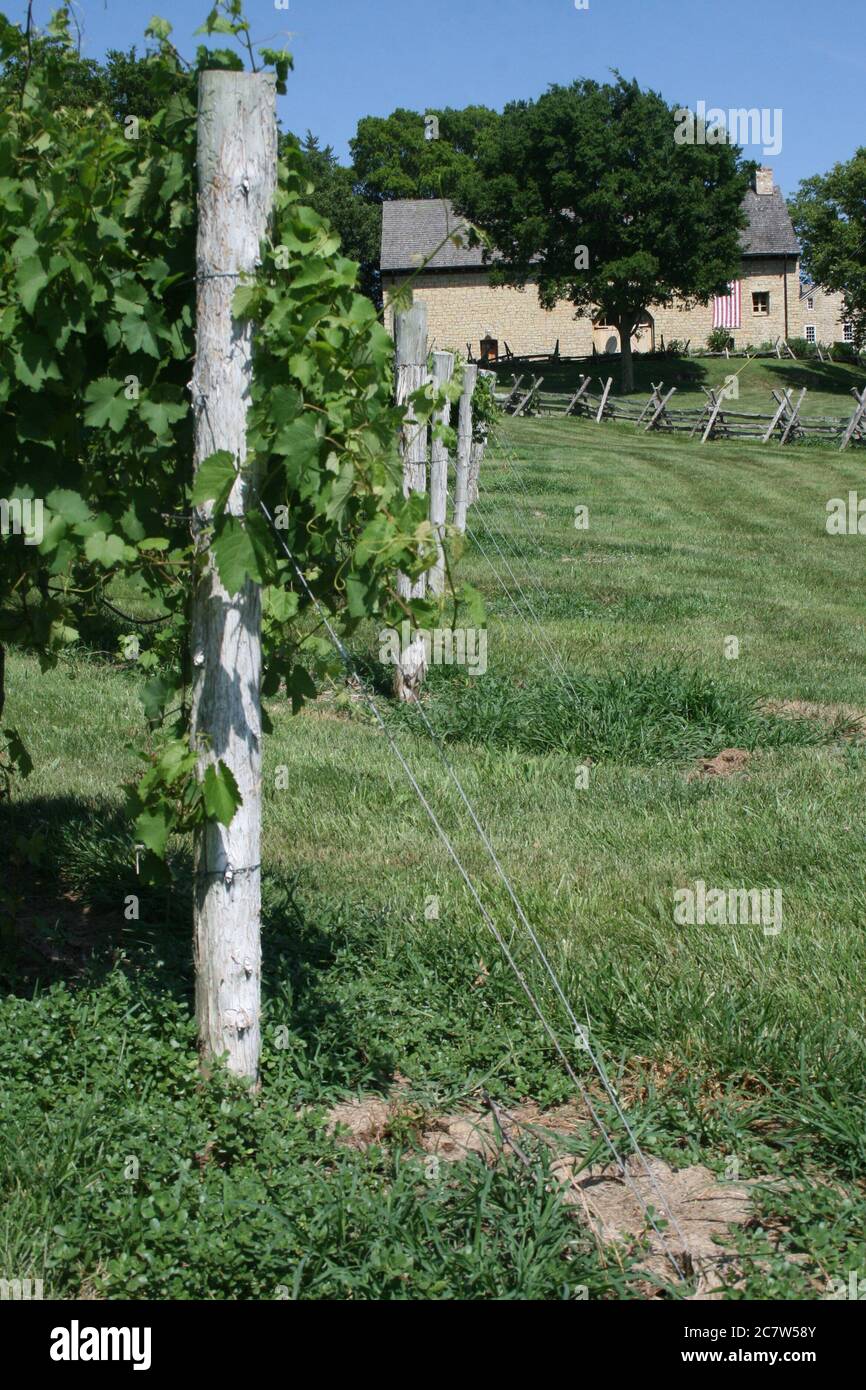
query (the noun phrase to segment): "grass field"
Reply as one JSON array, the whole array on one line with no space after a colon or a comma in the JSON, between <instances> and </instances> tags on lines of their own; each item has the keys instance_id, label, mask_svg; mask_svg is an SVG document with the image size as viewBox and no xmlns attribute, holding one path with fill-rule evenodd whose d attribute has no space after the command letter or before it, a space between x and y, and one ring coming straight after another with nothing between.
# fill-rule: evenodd
<instances>
[{"instance_id":1,"label":"grass field","mask_svg":"<svg viewBox=\"0 0 866 1390\"><path fill-rule=\"evenodd\" d=\"M432 671L424 709L625 1103L644 1150L678 1167L698 1162L756 1183L731 1297L810 1299L866 1265L866 1135L863 1127L866 880L862 868L866 764L858 717L866 708L862 538L827 536L824 504L861 484L862 454L682 441L545 416L498 427L461 572L483 590L488 612L488 672L474 678L455 666ZM614 1259L565 1205L530 1137L531 1162L429 1164L415 1141L423 1118L478 1103L484 1090L506 1107L529 1099L544 1107L573 1099L568 1079L381 734L359 701L337 687L296 719L277 701L265 757L265 1082L258 1098L198 1082L192 1020L187 849L178 845L172 891L142 889L121 802L139 717L135 671L84 650L47 676L25 657L12 655L6 720L24 730L37 768L1 821L11 849L0 1044L4 1157L0 1267L44 1278L51 1296L546 1299L643 1297L633 1249ZM562 1021L489 860L417 715L383 700L388 724L552 1019ZM782 889L783 928L675 924L674 892L695 883ZM387 1091L396 1075L415 1108L370 1149L347 1149L326 1132L323 1107L354 1094ZM728 747L748 755L736 777L688 775ZM835 412L844 414L849 368L820 373ZM818 365L759 363L747 370L783 382ZM587 1124L574 1139L581 1160L601 1156ZM140 896L139 920L124 918L128 894ZM378 645L371 631L359 645L370 662ZM588 528L575 529L575 507L588 507Z\"/></svg>"}]
</instances>

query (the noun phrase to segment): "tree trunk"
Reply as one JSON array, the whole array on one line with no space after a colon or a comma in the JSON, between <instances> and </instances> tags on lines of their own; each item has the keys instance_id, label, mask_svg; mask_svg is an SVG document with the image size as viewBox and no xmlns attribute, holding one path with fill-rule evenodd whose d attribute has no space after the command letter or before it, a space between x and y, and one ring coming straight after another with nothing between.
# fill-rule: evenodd
<instances>
[{"instance_id":1,"label":"tree trunk","mask_svg":"<svg viewBox=\"0 0 866 1390\"><path fill-rule=\"evenodd\" d=\"M443 543L447 513L448 455L447 447L441 441L431 437L430 509L430 520L437 534L438 555L436 564L429 574L430 592L440 595L444 592L445 578L444 550ZM433 384L438 390L452 379L455 359L453 353L443 352L433 352ZM451 407L448 401L435 416L432 424L447 427L450 421Z\"/></svg>"},{"instance_id":2,"label":"tree trunk","mask_svg":"<svg viewBox=\"0 0 866 1390\"><path fill-rule=\"evenodd\" d=\"M469 500L469 477L471 461L473 424L471 403L477 380L478 365L466 363L464 367L463 388L459 404L457 456L454 501L454 525L456 530L461 533L465 532L467 511Z\"/></svg>"},{"instance_id":3,"label":"tree trunk","mask_svg":"<svg viewBox=\"0 0 866 1390\"><path fill-rule=\"evenodd\" d=\"M209 764L222 760L232 772L243 800L229 827L209 820L198 834L195 850L194 942L196 970L196 1011L203 1068L225 1053L230 1072L257 1083L260 1051L261 588L248 580L237 594L229 596L207 551L211 506L196 509L191 529L204 565L192 599L192 746L200 753L200 777ZM252 325L234 320L230 306L241 275L255 270L275 198L277 141L274 76L232 71L204 71L199 78L198 150L197 337L192 390L195 426L194 467L219 449L231 452L241 470L246 459L246 417L252 374ZM228 512L240 518L255 502L257 478L240 470L228 502Z\"/></svg>"},{"instance_id":4,"label":"tree trunk","mask_svg":"<svg viewBox=\"0 0 866 1390\"><path fill-rule=\"evenodd\" d=\"M422 387L426 379L427 339L427 306L423 301L413 303L410 309L395 315L395 396L397 405L403 405L409 397ZM403 491L407 498L413 492L427 493L427 430L418 425L410 406L403 427L400 446L403 463ZM413 583L406 575L399 573L397 579L398 592L403 599L422 598L426 595L426 576L422 575Z\"/></svg>"},{"instance_id":5,"label":"tree trunk","mask_svg":"<svg viewBox=\"0 0 866 1390\"><path fill-rule=\"evenodd\" d=\"M630 319L626 321L621 321L617 324L620 339L621 351L621 392L626 395L634 390L634 380L633 359L631 343L632 323Z\"/></svg>"}]
</instances>

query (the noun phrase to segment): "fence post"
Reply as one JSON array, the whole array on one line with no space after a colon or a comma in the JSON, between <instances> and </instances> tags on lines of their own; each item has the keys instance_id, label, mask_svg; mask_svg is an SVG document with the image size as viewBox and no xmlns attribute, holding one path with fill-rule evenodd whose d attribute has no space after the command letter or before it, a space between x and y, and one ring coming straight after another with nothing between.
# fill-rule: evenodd
<instances>
[{"instance_id":1,"label":"fence post","mask_svg":"<svg viewBox=\"0 0 866 1390\"><path fill-rule=\"evenodd\" d=\"M427 305L422 301L416 301L408 310L395 314L395 397L397 405L404 405L411 395L422 387L426 379L427 337ZM427 493L427 429L419 425L410 405L404 421L400 446L403 463L403 491L407 498L413 492ZM406 575L399 573L397 577L398 594L405 599L424 597L426 592L426 575L422 575L413 584Z\"/></svg>"},{"instance_id":2,"label":"fence post","mask_svg":"<svg viewBox=\"0 0 866 1390\"><path fill-rule=\"evenodd\" d=\"M469 500L469 474L471 458L473 428L471 403L477 380L478 368L473 364L467 364L464 369L463 388L459 403L457 456L454 501L454 527L460 534L466 531L466 517Z\"/></svg>"},{"instance_id":3,"label":"fence post","mask_svg":"<svg viewBox=\"0 0 866 1390\"><path fill-rule=\"evenodd\" d=\"M445 571L443 543L447 511L448 469L449 456L446 445L431 434L430 504L429 515L437 537L437 562L429 574L429 585L431 592L438 595L444 591ZM433 354L432 380L435 388L440 389L451 380L454 370L455 358L453 353L438 351ZM447 400L433 418L433 426L447 427L450 423L451 405Z\"/></svg>"},{"instance_id":4,"label":"fence post","mask_svg":"<svg viewBox=\"0 0 866 1390\"><path fill-rule=\"evenodd\" d=\"M212 504L193 509L192 533L203 566L192 597L192 638L191 747L198 752L200 776L221 759L233 775L243 800L228 827L209 819L198 832L195 848L194 935L197 1022L203 1066L225 1053L229 1071L256 1083L260 1055L261 613L261 587L249 580L232 596L223 585L208 549ZM241 518L255 497L257 479L245 465L247 412L253 366L253 324L233 318L232 302L240 277L255 270L273 206L276 185L277 139L274 74L213 70L200 73L197 136L198 199L196 356L190 385L194 417L194 469L217 450L228 451L239 470L225 510Z\"/></svg>"},{"instance_id":5,"label":"fence post","mask_svg":"<svg viewBox=\"0 0 866 1390\"><path fill-rule=\"evenodd\" d=\"M478 500L480 469L487 446L488 426L486 420L475 430L473 421L473 441L471 446L468 488L468 505L474 505ZM491 389L496 387L496 374L491 371L481 371L479 375L490 379ZM478 438L474 438L477 432Z\"/></svg>"}]
</instances>

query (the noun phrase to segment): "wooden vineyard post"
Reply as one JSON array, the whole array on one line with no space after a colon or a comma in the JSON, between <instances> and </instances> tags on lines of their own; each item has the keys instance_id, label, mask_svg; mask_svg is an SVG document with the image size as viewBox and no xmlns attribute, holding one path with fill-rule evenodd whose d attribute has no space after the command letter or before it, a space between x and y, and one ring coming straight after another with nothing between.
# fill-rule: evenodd
<instances>
[{"instance_id":1,"label":"wooden vineyard post","mask_svg":"<svg viewBox=\"0 0 866 1390\"><path fill-rule=\"evenodd\" d=\"M408 310L395 314L395 386L396 404L403 405L426 381L427 340L427 305L418 300ZM418 423L410 406L403 426L400 444L403 466L403 491L407 498L413 492L427 493L427 429ZM397 577L398 592L403 599L422 598L426 595L426 575L422 575L413 584L407 576L401 573Z\"/></svg>"},{"instance_id":2,"label":"wooden vineyard post","mask_svg":"<svg viewBox=\"0 0 866 1390\"><path fill-rule=\"evenodd\" d=\"M209 503L194 510L192 529L202 568L192 598L192 645L191 746L198 752L200 777L221 760L233 775L243 801L228 826L209 819L198 834L195 850L194 934L197 1027L203 1067L225 1053L230 1072L256 1083L260 1051L261 587L248 579L234 596L221 583L212 554L208 552L212 507ZM238 475L227 502L227 513L241 518L254 499L257 480L245 469L246 419L253 365L252 324L233 318L231 303L240 278L255 271L275 199L277 158L274 75L218 70L200 73L198 115L197 337L192 382L195 470L216 451L228 451L237 463Z\"/></svg>"},{"instance_id":3,"label":"wooden vineyard post","mask_svg":"<svg viewBox=\"0 0 866 1390\"><path fill-rule=\"evenodd\" d=\"M458 433L453 522L456 530L462 534L466 530L466 517L469 501L469 472L471 464L472 436L473 432L471 403L477 380L478 367L473 364L467 364L464 368L463 387L459 402Z\"/></svg>"},{"instance_id":4,"label":"wooden vineyard post","mask_svg":"<svg viewBox=\"0 0 866 1390\"><path fill-rule=\"evenodd\" d=\"M474 505L478 501L480 471L487 445L488 432L488 426L486 422L480 423L477 429L473 420L473 437L470 449L470 461L468 487L468 506ZM488 371L481 371L479 375L489 379L491 391L495 388L496 380L495 373Z\"/></svg>"},{"instance_id":5,"label":"wooden vineyard post","mask_svg":"<svg viewBox=\"0 0 866 1390\"><path fill-rule=\"evenodd\" d=\"M443 543L447 512L448 470L449 455L446 445L431 435L430 504L429 516L436 533L438 554L436 563L429 575L430 590L437 595L443 593L445 584L445 568ZM439 351L433 354L432 381L437 389L447 385L453 374L455 358L453 353ZM434 416L433 425L448 426L450 422L451 407L448 401Z\"/></svg>"}]
</instances>

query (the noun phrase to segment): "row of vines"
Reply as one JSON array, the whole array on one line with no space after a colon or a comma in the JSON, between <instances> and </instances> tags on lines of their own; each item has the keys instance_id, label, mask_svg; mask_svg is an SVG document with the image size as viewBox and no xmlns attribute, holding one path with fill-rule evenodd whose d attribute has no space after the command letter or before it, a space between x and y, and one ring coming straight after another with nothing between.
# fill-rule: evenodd
<instances>
[{"instance_id":1,"label":"row of vines","mask_svg":"<svg viewBox=\"0 0 866 1390\"><path fill-rule=\"evenodd\" d=\"M417 577L434 562L436 551L423 495L405 496L396 443L407 407L423 428L439 403L428 386L399 410L393 403L393 346L370 301L356 291L357 265L340 255L338 238L309 206L300 157L285 144L278 171L275 213L258 275L236 289L233 313L255 324L255 368L244 466L262 480L244 516L229 515L226 505L240 461L218 450L193 475L190 376L195 349L196 95L198 70L245 65L237 51L205 48L187 65L172 45L170 24L151 20L148 87L156 110L119 121L102 104L79 109L66 103L56 55L71 43L69 10L62 8L44 35L0 17L0 55L4 84L0 131L0 396L4 441L0 470L5 529L0 547L0 654L11 645L37 654L44 669L62 660L100 609L111 610L130 625L142 679L142 777L128 792L134 840L144 847L143 873L164 878L170 837L234 816L239 792L228 767L212 763L203 777L190 736L190 602L209 555L230 595L250 581L263 588L263 695L285 691L297 710L334 668L334 651L309 609L319 600L349 637L363 621L432 623L439 609L430 598L404 602L396 591L397 572ZM239 0L230 0L210 13L203 30L236 40L249 63L271 67L282 92L292 60L287 52L254 51ZM1 764L6 795L14 773L28 773L27 730L4 722ZM204 505L211 517L205 546L192 543L192 510ZM289 553L307 583L298 584Z\"/></svg>"}]
</instances>

